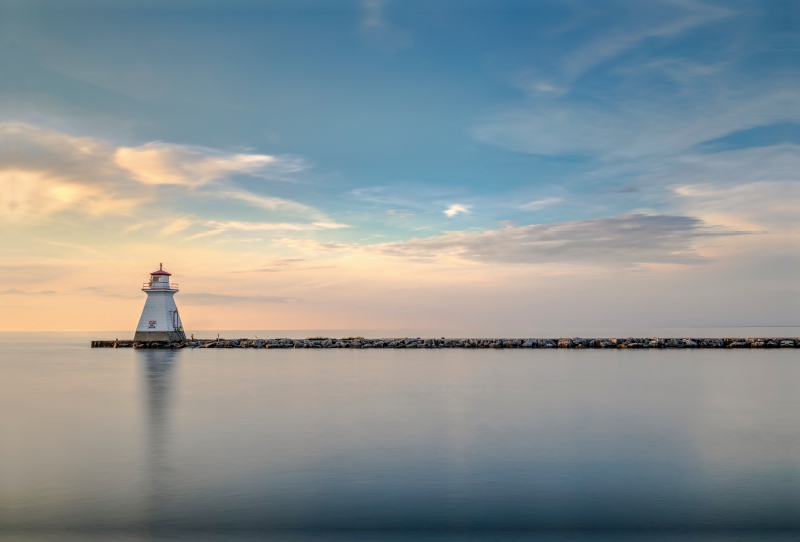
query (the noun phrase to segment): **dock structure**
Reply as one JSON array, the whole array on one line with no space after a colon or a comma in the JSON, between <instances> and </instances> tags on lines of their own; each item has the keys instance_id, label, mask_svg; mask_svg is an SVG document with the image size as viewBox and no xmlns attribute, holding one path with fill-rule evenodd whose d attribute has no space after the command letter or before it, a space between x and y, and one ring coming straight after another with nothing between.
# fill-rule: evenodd
<instances>
[{"instance_id":1,"label":"dock structure","mask_svg":"<svg viewBox=\"0 0 800 542\"><path fill-rule=\"evenodd\" d=\"M425 349L457 348L464 349L483 348L506 349L543 349L558 348L581 349L656 349L747 348L760 349L800 347L800 338L763 337L759 338L580 338L469 338L394 338L366 339L362 337L352 337L340 339L317 337L306 339L277 338L273 339L225 339L162 341L91 341L92 348L249 348L259 349L314 348L323 349L338 348L371 349L375 348L398 349L410 348Z\"/></svg>"},{"instance_id":2,"label":"dock structure","mask_svg":"<svg viewBox=\"0 0 800 542\"><path fill-rule=\"evenodd\" d=\"M800 348L800 338L761 337L757 338L590 338L410 338L379 338L349 337L340 339L324 337L315 337L304 339L279 338L269 339L193 339L187 339L173 296L178 292L178 285L170 282L171 274L163 270L163 265L159 263L159 270L150 273L150 279L141 288L148 296L137 327L133 340L101 340L91 341L91 348L179 349L184 348L225 348L284 349L291 348L324 349L341 348L364 349L451 349L491 348L496 349L546 349L557 348L580 349L631 349L766 348Z\"/></svg>"}]
</instances>

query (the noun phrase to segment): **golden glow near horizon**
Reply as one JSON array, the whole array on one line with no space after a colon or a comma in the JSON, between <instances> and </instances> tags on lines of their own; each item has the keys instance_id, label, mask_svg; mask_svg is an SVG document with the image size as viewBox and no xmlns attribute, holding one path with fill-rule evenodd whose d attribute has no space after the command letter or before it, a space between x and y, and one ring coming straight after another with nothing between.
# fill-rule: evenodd
<instances>
[{"instance_id":1,"label":"golden glow near horizon","mask_svg":"<svg viewBox=\"0 0 800 542\"><path fill-rule=\"evenodd\" d=\"M282 198L268 198L224 186L215 186L214 198L286 216L277 222L212 220L173 209L187 202L209 199L202 189L239 166L251 173L275 163L266 156L215 156L166 144L145 145L146 160L127 163L111 143L16 123L0 125L0 133L37 148L37 153L12 160L0 173L4 229L2 274L5 286L0 297L0 328L4 330L132 330L145 300L138 287L161 260L183 286L176 298L188 329L463 328L512 328L593 323L609 319L633 325L644 319L653 325L774 323L795 313L794 307L754 302L745 293L755 279L749 275L765 259L780 258L787 246L798 246L797 183L791 180L791 169L800 164L795 148L737 151L717 159L730 172L732 160L770 167L776 178L723 187L710 183L691 183L690 169L672 187L673 216L693 216L688 237L681 228L646 211L620 217L529 226L508 224L481 231L462 231L384 242L318 240L318 232L348 228L308 205ZM761 292L781 294L781 282L775 281ZM741 291L742 296L719 298L720 291Z\"/></svg>"},{"instance_id":2,"label":"golden glow near horizon","mask_svg":"<svg viewBox=\"0 0 800 542\"><path fill-rule=\"evenodd\" d=\"M454 4L438 14L402 2L341 5L315 17L312 9L288 13L269 4L256 13L235 3L218 7L224 18L190 6L181 18L162 3L118 9L59 7L59 17L24 1L9 8L0 107L0 330L133 330L145 300L140 285L161 261L182 287L176 298L187 332L202 329L436 329L501 331L588 327L778 326L800 324L800 103L795 66L785 30L766 9L745 11L694 2L612 3L599 10L577 2L555 9L498 2L473 11Z\"/></svg>"}]
</instances>

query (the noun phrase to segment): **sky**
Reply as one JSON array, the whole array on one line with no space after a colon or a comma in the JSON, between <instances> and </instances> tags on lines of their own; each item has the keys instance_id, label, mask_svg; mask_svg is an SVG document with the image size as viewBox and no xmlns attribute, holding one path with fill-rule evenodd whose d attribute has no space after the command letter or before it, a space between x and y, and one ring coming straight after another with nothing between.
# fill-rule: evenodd
<instances>
[{"instance_id":1,"label":"sky","mask_svg":"<svg viewBox=\"0 0 800 542\"><path fill-rule=\"evenodd\" d=\"M501 333L617 327L799 326L800 318L800 3L786 1L616 0L338 0L158 0L0 0L0 252L0 330L130 330L132 334L145 300L140 286L162 262L180 288L176 298L186 329L423 329Z\"/></svg>"}]
</instances>

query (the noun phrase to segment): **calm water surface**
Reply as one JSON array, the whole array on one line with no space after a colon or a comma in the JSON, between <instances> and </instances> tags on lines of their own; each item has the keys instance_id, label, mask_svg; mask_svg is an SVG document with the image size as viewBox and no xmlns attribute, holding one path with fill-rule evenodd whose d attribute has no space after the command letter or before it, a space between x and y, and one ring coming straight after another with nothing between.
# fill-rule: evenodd
<instances>
[{"instance_id":1,"label":"calm water surface","mask_svg":"<svg viewBox=\"0 0 800 542\"><path fill-rule=\"evenodd\" d=\"M9 540L460 540L475 539L580 541L631 540L797 540L800 536L800 352L793 350L746 351L450 350L219 350L142 351L87 348L87 337L65 336L48 340L5 334L0 347L0 535Z\"/></svg>"}]
</instances>

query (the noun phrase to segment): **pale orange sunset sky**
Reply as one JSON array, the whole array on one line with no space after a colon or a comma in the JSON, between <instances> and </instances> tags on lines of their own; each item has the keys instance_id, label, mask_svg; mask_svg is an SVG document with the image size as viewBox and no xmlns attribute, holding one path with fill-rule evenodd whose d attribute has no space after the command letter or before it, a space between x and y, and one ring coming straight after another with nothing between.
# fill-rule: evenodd
<instances>
[{"instance_id":1,"label":"pale orange sunset sky","mask_svg":"<svg viewBox=\"0 0 800 542\"><path fill-rule=\"evenodd\" d=\"M140 285L161 261L181 288L176 298L187 332L205 329L377 329L485 330L487 334L559 329L800 325L800 102L796 34L760 4L666 1L642 3L531 3L507 9L478 2L468 8L432 10L414 2L345 2L321 11L278 1L182 11L148 3L89 9L37 2L6 5L0 91L0 330L133 330L145 300Z\"/></svg>"}]
</instances>

